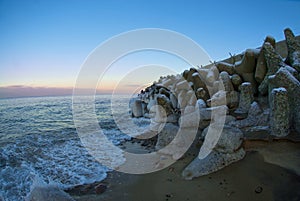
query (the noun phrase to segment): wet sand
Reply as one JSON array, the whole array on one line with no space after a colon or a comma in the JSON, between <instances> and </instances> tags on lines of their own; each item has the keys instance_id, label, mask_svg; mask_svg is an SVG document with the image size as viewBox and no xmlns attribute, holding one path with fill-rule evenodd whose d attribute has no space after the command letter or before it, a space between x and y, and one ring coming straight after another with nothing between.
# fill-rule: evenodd
<instances>
[{"instance_id":1,"label":"wet sand","mask_svg":"<svg viewBox=\"0 0 300 201\"><path fill-rule=\"evenodd\" d=\"M184 180L181 176L181 172L195 156L195 150L199 149L194 145L184 157L169 167L161 171L143 175L130 175L112 171L102 183L108 186L106 191L99 195L87 193L82 195L77 195L74 191L69 193L78 201L110 201L114 200L135 201L219 201L227 200L232 201L300 201L300 176L296 174L300 169L300 143L280 142L251 142L245 145L247 153L245 158L215 173L188 181ZM124 145L129 149L139 150L139 144L132 144L128 142Z\"/></svg>"}]
</instances>

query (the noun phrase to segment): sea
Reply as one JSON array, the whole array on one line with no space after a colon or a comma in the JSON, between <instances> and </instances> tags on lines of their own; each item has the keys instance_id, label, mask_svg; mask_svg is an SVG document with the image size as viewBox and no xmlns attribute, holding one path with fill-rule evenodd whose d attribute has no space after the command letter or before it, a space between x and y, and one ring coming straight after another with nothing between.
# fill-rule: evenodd
<instances>
[{"instance_id":1,"label":"sea","mask_svg":"<svg viewBox=\"0 0 300 201\"><path fill-rule=\"evenodd\" d=\"M36 177L40 178L46 183L53 183L63 189L78 185L91 183L105 179L107 174L111 170L100 163L89 153L83 145L76 131L73 120L72 107L72 96L63 96L59 97L40 97L0 99L0 200L11 201L16 201L23 200L30 191L33 182ZM111 95L97 95L95 98L95 110L99 124L104 133L111 142L115 145L119 144L123 141L132 138L125 134L117 127L113 117ZM114 112L118 113L118 108L128 108L125 115L130 115L128 106L130 97L123 95L114 96ZM140 125L147 124L146 120L140 120ZM123 109L120 113L124 113Z\"/></svg>"}]
</instances>

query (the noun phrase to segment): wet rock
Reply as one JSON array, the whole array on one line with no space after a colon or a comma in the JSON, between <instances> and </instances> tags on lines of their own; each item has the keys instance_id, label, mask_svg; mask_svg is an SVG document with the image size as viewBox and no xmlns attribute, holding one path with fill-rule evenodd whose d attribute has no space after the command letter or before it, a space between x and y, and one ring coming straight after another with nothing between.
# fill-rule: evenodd
<instances>
[{"instance_id":1,"label":"wet rock","mask_svg":"<svg viewBox=\"0 0 300 201\"><path fill-rule=\"evenodd\" d=\"M101 194L105 192L107 188L107 186L105 184L101 183L96 186L95 187L95 193L97 194Z\"/></svg>"},{"instance_id":2,"label":"wet rock","mask_svg":"<svg viewBox=\"0 0 300 201\"><path fill-rule=\"evenodd\" d=\"M147 110L150 111L153 106L157 105L156 99L149 98L151 99L149 100L147 106Z\"/></svg>"},{"instance_id":3,"label":"wet rock","mask_svg":"<svg viewBox=\"0 0 300 201\"><path fill-rule=\"evenodd\" d=\"M26 198L25 200L28 201L74 201L74 199L66 193L57 187L56 186L52 186L48 185L50 186L38 186L32 189L30 193Z\"/></svg>"},{"instance_id":4,"label":"wet rock","mask_svg":"<svg viewBox=\"0 0 300 201\"><path fill-rule=\"evenodd\" d=\"M131 106L132 116L135 117L141 117L143 116L143 112L142 101L140 99L136 99L132 102Z\"/></svg>"},{"instance_id":5,"label":"wet rock","mask_svg":"<svg viewBox=\"0 0 300 201\"><path fill-rule=\"evenodd\" d=\"M171 123L166 123L164 127L160 133L159 132L157 142L155 146L156 150L158 150L164 147L170 143L174 138L178 132L179 127Z\"/></svg>"},{"instance_id":6,"label":"wet rock","mask_svg":"<svg viewBox=\"0 0 300 201\"><path fill-rule=\"evenodd\" d=\"M259 194L260 193L264 190L263 189L261 186L259 186L255 189L255 193Z\"/></svg>"}]
</instances>

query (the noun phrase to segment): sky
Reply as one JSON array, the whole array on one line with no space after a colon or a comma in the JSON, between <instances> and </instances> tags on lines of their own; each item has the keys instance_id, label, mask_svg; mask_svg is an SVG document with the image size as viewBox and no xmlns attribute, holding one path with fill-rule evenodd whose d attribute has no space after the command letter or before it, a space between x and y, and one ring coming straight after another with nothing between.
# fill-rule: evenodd
<instances>
[{"instance_id":1,"label":"sky","mask_svg":"<svg viewBox=\"0 0 300 201\"><path fill-rule=\"evenodd\" d=\"M158 28L172 30L188 37L200 45L207 53L214 62L228 57L229 53L236 54L241 52L248 48L255 48L260 46L267 35L271 35L278 41L284 39L283 31L286 27L290 27L296 35L300 35L300 1L294 0L280 0L224 1L210 0L206 1L194 0L114 0L107 1L85 0L18 0L0 0L0 98L7 97L47 95L61 95L70 94L83 64L92 51L103 42L116 35L132 30L144 28ZM117 82L122 79L123 73L144 64L157 64L168 66L178 73L189 67L187 63L172 55L149 51L140 53L132 54L114 63L111 71L107 73L99 87L100 92L109 92L115 88ZM157 76L151 76L144 80L132 78L128 86L140 86L159 76L160 71L155 71ZM120 92L127 90L122 88Z\"/></svg>"}]
</instances>

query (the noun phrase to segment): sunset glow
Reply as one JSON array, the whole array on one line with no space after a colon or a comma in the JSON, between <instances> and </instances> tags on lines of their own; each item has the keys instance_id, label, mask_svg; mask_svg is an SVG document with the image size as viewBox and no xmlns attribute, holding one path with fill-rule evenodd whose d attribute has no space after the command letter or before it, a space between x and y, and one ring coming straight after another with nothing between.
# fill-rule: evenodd
<instances>
[{"instance_id":1,"label":"sunset glow","mask_svg":"<svg viewBox=\"0 0 300 201\"><path fill-rule=\"evenodd\" d=\"M82 65L90 53L103 42L118 34L135 29L153 27L173 30L185 35L201 45L214 61L227 57L229 52L233 53L240 53L247 47L259 47L267 33L278 39L284 38L281 30L290 26L298 36L300 32L300 16L298 15L299 1L258 1L244 2L236 1L230 5L226 2L196 1L152 1L147 3L139 1L68 1L0 1L0 24L1 28L0 37L0 97L10 97L48 95L67 95L71 94ZM180 73L190 65L185 62L167 53L146 51L123 57L110 66L110 70L103 78L99 77L98 93L109 93L115 90L119 93L126 93L146 84L158 79L162 72L151 71L157 74L146 77L147 74L138 75L125 86L120 87L116 90L116 86L129 71L140 66L155 64L168 67L175 73ZM290 10L283 15L279 15L273 10ZM245 8L252 11L245 13ZM271 22L277 20L276 24ZM140 76L146 76L140 79Z\"/></svg>"}]
</instances>

